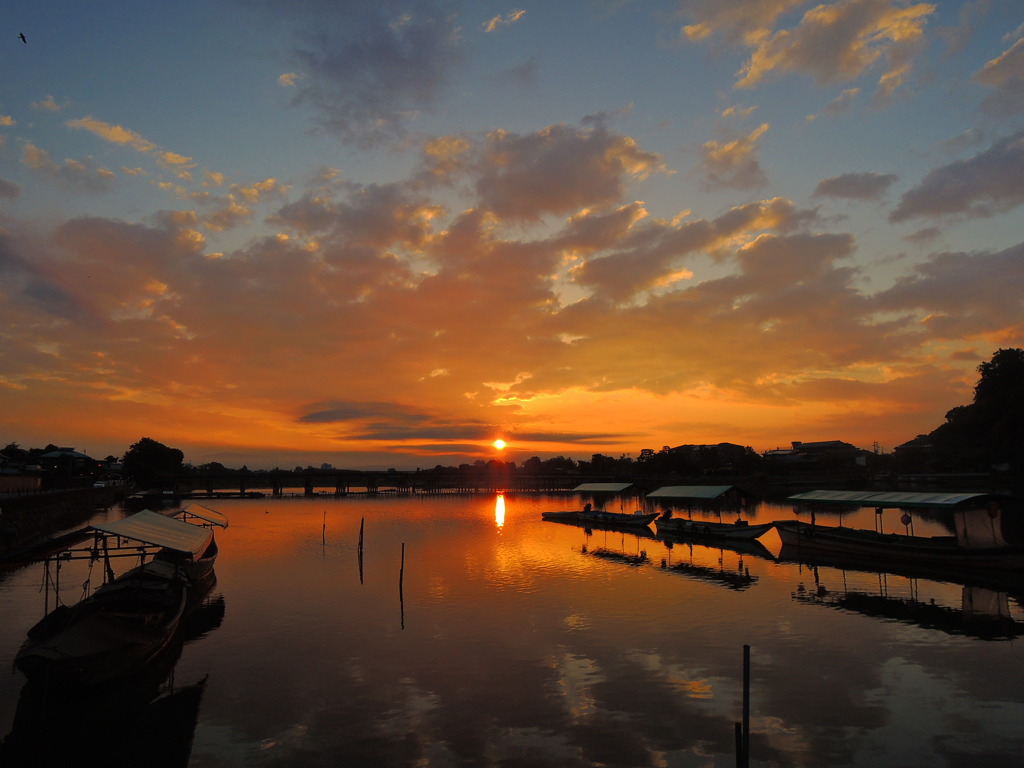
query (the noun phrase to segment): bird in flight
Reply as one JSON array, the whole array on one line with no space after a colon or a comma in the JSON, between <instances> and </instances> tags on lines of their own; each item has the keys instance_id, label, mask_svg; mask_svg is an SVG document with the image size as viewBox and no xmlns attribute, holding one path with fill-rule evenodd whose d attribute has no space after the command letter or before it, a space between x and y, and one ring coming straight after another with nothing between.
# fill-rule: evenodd
<instances>
[{"instance_id":1,"label":"bird in flight","mask_svg":"<svg viewBox=\"0 0 1024 768\"><path fill-rule=\"evenodd\" d=\"M24 34L25 33L20 33L19 36L23 43L27 44L27 40Z\"/></svg>"}]
</instances>

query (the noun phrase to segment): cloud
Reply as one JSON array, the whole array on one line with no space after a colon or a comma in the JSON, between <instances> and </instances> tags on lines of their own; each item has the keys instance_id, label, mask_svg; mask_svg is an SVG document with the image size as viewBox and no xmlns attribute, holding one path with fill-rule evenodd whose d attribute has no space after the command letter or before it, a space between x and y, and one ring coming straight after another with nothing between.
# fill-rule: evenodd
<instances>
[{"instance_id":1,"label":"cloud","mask_svg":"<svg viewBox=\"0 0 1024 768\"><path fill-rule=\"evenodd\" d=\"M752 49L751 57L739 73L736 88L754 87L770 76L790 72L807 74L823 85L856 79L884 59L886 63L879 80L878 98L889 98L906 80L913 59L918 52L925 25L936 7L927 3L907 4L890 0L847 0L819 4L806 11L795 27L775 30L776 23L788 12L807 3L794 0L767 2L742 0L732 3L692 2L685 5L686 12L697 19L697 23L683 27L684 34L690 41L701 41L720 33L730 44L740 44Z\"/></svg>"},{"instance_id":2,"label":"cloud","mask_svg":"<svg viewBox=\"0 0 1024 768\"><path fill-rule=\"evenodd\" d=\"M760 164L758 142L768 129L770 124L764 123L747 135L736 138L711 139L702 146L702 162L701 171L709 187L729 187L739 189L751 189L761 187L767 184L767 178Z\"/></svg>"},{"instance_id":3,"label":"cloud","mask_svg":"<svg viewBox=\"0 0 1024 768\"><path fill-rule=\"evenodd\" d=\"M860 94L860 88L855 87L844 90L841 94L827 104L825 108L822 110L822 114L834 117L842 114L848 110L853 101Z\"/></svg>"},{"instance_id":4,"label":"cloud","mask_svg":"<svg viewBox=\"0 0 1024 768\"><path fill-rule=\"evenodd\" d=\"M719 0L688 0L681 4L683 13L693 18L695 23L682 27L683 36L692 41L704 40L715 34L722 34L731 42L744 42L752 45L773 27L779 17L791 10L805 4L807 0L740 0L724 3Z\"/></svg>"},{"instance_id":5,"label":"cloud","mask_svg":"<svg viewBox=\"0 0 1024 768\"><path fill-rule=\"evenodd\" d=\"M68 102L64 102L63 104L58 104L52 95L47 95L44 99L32 103L31 107L36 110L54 112L58 112L68 106Z\"/></svg>"},{"instance_id":6,"label":"cloud","mask_svg":"<svg viewBox=\"0 0 1024 768\"><path fill-rule=\"evenodd\" d=\"M954 340L983 338L994 343L1014 342L1024 335L1024 244L996 252L958 253L942 253L934 255L914 268L912 274L899 280L890 288L875 297L878 306L888 312L901 311L917 313L921 325L933 338Z\"/></svg>"},{"instance_id":7,"label":"cloud","mask_svg":"<svg viewBox=\"0 0 1024 768\"><path fill-rule=\"evenodd\" d=\"M622 197L627 179L642 179L664 168L660 155L642 150L632 138L610 132L602 127L587 129L561 125L553 125L531 134L517 134L506 131L495 131L488 135L478 161L480 172L475 185L481 205L503 220L534 221L546 215L574 212L584 207L614 204Z\"/></svg>"},{"instance_id":8,"label":"cloud","mask_svg":"<svg viewBox=\"0 0 1024 768\"><path fill-rule=\"evenodd\" d=\"M299 75L296 73L284 73L279 76L278 83L283 87L295 87Z\"/></svg>"},{"instance_id":9,"label":"cloud","mask_svg":"<svg viewBox=\"0 0 1024 768\"><path fill-rule=\"evenodd\" d=\"M980 338L1013 332L1014 305L1007 296L986 317L983 299L942 321L955 307L954 286L974 269L968 289L993 292L995 270L1009 270L1013 296L1020 249L971 261L933 257L887 294L868 296L853 235L815 231L824 224L817 212L778 197L702 215L686 208L662 217L632 193L631 183L663 170L662 158L596 120L581 126L556 125L534 132L447 136L423 143L421 164L391 183L358 184L330 170L296 192L273 177L245 185L206 175L196 209L157 213L136 224L98 217L77 218L33 237L15 232L0 243L0 324L19 329L17 341L0 349L5 382L54 404L54 419L87 409L111 423L164 424L170 441L201 433L211 444L358 445L367 451L452 452L503 432L534 442L627 440L619 431L576 433L566 423L647 403L636 424L709 424L755 407L795 415L799 399L846 391L875 414L915 402L900 384L924 344L952 336L958 321ZM272 233L240 244L237 237L216 238L218 253L203 239L205 233L259 215ZM879 194L893 182L878 174L850 174L833 179L829 194ZM55 168L45 153L37 157L40 167Z\"/></svg>"},{"instance_id":10,"label":"cloud","mask_svg":"<svg viewBox=\"0 0 1024 768\"><path fill-rule=\"evenodd\" d=\"M667 285L693 276L680 271L682 260L700 253L718 253L724 246L750 241L764 231L787 232L813 220L813 213L798 210L788 200L774 199L733 208L715 219L685 220L682 216L673 221L645 219L646 212L637 204L604 216L582 215L574 218L556 241L565 248L583 254L597 250L612 251L595 255L575 268L572 275L580 285L593 290L598 297L616 302L626 301L643 291Z\"/></svg>"},{"instance_id":11,"label":"cloud","mask_svg":"<svg viewBox=\"0 0 1024 768\"><path fill-rule=\"evenodd\" d=\"M10 116L0 115L0 127L10 127L16 125L16 121Z\"/></svg>"},{"instance_id":12,"label":"cloud","mask_svg":"<svg viewBox=\"0 0 1024 768\"><path fill-rule=\"evenodd\" d=\"M107 192L112 188L115 178L115 173L101 167L90 157L83 161L67 159L61 164L55 163L46 151L27 142L22 149L22 163L42 175L58 182L66 188L74 191Z\"/></svg>"},{"instance_id":13,"label":"cloud","mask_svg":"<svg viewBox=\"0 0 1024 768\"><path fill-rule=\"evenodd\" d=\"M889 188L893 184L898 180L898 176L894 174L881 174L874 172L865 173L850 173L824 179L819 182L814 191L814 196L823 196L842 197L867 200L876 200L881 198Z\"/></svg>"},{"instance_id":14,"label":"cloud","mask_svg":"<svg viewBox=\"0 0 1024 768\"><path fill-rule=\"evenodd\" d=\"M371 419L376 420L412 420L419 422L429 419L425 413L400 404L388 402L344 401L329 401L308 406L307 411L297 419L302 422L313 423L329 423L355 421Z\"/></svg>"},{"instance_id":15,"label":"cloud","mask_svg":"<svg viewBox=\"0 0 1024 768\"><path fill-rule=\"evenodd\" d=\"M449 0L354 0L344 3L316 0L299 4L277 0L265 0L262 4L276 20L296 29L291 57L302 77L283 83L294 87L293 104L312 107L318 127L348 143L369 146L403 135L419 110L430 109L461 59L460 35Z\"/></svg>"},{"instance_id":16,"label":"cloud","mask_svg":"<svg viewBox=\"0 0 1024 768\"><path fill-rule=\"evenodd\" d=\"M742 71L736 87L752 87L769 74L780 72L802 72L813 75L820 84L825 84L851 80L858 77L884 55L889 57L889 67L882 77L882 83L894 78L902 80L912 47L920 40L925 23L936 7L925 3L908 6L884 0L845 0L831 5L820 5L806 12L798 26L790 30L782 30L759 40L749 62Z\"/></svg>"},{"instance_id":17,"label":"cloud","mask_svg":"<svg viewBox=\"0 0 1024 768\"><path fill-rule=\"evenodd\" d=\"M930 171L918 185L905 193L889 218L894 222L902 222L916 217L960 214L972 217L987 217L1010 210L1024 203L1024 186L1019 182L1024 175L1024 130L994 142L988 149L966 160L957 161Z\"/></svg>"},{"instance_id":18,"label":"cloud","mask_svg":"<svg viewBox=\"0 0 1024 768\"><path fill-rule=\"evenodd\" d=\"M1001 117L1024 112L1024 37L1016 41L1009 49L996 58L987 62L983 68L974 75L974 80L995 90L982 101L982 109L990 114Z\"/></svg>"},{"instance_id":19,"label":"cloud","mask_svg":"<svg viewBox=\"0 0 1024 768\"><path fill-rule=\"evenodd\" d=\"M125 144L140 152L149 152L156 148L155 144L136 133L121 126L112 125L95 119L91 117L69 120L66 124L69 128L86 130L106 141L117 144Z\"/></svg>"},{"instance_id":20,"label":"cloud","mask_svg":"<svg viewBox=\"0 0 1024 768\"><path fill-rule=\"evenodd\" d=\"M21 190L20 186L10 180L0 177L0 198L15 199L19 197Z\"/></svg>"},{"instance_id":21,"label":"cloud","mask_svg":"<svg viewBox=\"0 0 1024 768\"><path fill-rule=\"evenodd\" d=\"M525 10L515 10L503 17L500 15L494 17L487 22L482 25L487 33L494 32L498 27L513 24L520 20L526 12Z\"/></svg>"}]
</instances>

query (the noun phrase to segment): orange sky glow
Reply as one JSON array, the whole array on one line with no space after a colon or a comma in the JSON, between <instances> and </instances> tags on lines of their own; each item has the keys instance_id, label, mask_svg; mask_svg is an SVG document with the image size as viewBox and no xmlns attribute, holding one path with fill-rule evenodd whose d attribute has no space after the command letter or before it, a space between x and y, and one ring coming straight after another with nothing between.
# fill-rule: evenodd
<instances>
[{"instance_id":1,"label":"orange sky glow","mask_svg":"<svg viewBox=\"0 0 1024 768\"><path fill-rule=\"evenodd\" d=\"M978 367L1000 347L1024 346L1024 255L1019 216L1024 200L1024 27L1013 2L931 4L884 0L629 4L570 2L492 12L461 2L332 3L261 0L242 19L192 1L122 19L108 9L15 1L9 14L28 39L3 45L0 64L10 77L0 106L0 440L34 448L52 443L117 457L143 436L183 450L188 462L266 468L302 465L409 469L476 461L628 454L675 445L732 442L762 451L800 441L839 440L886 451L940 425L947 410L970 401ZM114 50L80 29L111 24L132 44ZM200 29L195 50L180 47Z\"/></svg>"}]
</instances>

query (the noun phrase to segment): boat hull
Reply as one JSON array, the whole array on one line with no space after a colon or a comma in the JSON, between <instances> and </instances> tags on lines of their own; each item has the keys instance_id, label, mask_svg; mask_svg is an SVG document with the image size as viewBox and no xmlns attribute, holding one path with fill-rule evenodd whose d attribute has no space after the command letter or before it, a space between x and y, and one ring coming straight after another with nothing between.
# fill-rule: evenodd
<instances>
[{"instance_id":1,"label":"boat hull","mask_svg":"<svg viewBox=\"0 0 1024 768\"><path fill-rule=\"evenodd\" d=\"M821 554L836 558L849 557L864 562L925 565L938 567L1014 571L1024 568L1024 547L998 547L968 548L960 546L954 537L918 537L901 534L886 534L867 530L815 525L798 521L775 522L775 527L784 548L796 551Z\"/></svg>"},{"instance_id":2,"label":"boat hull","mask_svg":"<svg viewBox=\"0 0 1024 768\"><path fill-rule=\"evenodd\" d=\"M753 541L773 527L774 523L767 523L751 525L743 521L736 523L723 523L677 518L663 518L655 520L655 526L659 534L674 536L679 538L710 539L723 539Z\"/></svg>"},{"instance_id":3,"label":"boat hull","mask_svg":"<svg viewBox=\"0 0 1024 768\"><path fill-rule=\"evenodd\" d=\"M15 665L30 679L58 680L84 686L102 685L135 673L159 655L173 641L186 609L189 591L187 581L178 576L168 579L154 578L151 572L129 574L99 589L90 597L75 606L58 608L29 630L28 637L15 658Z\"/></svg>"},{"instance_id":4,"label":"boat hull","mask_svg":"<svg viewBox=\"0 0 1024 768\"><path fill-rule=\"evenodd\" d=\"M616 513L596 511L570 510L571 511L548 512L542 513L542 519L580 524L591 524L599 526L609 526L646 528L658 517L657 513L647 514Z\"/></svg>"}]
</instances>

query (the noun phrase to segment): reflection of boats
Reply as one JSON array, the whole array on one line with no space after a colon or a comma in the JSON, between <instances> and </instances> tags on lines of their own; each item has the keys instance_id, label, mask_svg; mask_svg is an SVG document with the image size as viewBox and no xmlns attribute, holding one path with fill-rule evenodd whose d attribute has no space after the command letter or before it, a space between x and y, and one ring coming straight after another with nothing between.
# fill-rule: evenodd
<instances>
[{"instance_id":1,"label":"reflection of boats","mask_svg":"<svg viewBox=\"0 0 1024 768\"><path fill-rule=\"evenodd\" d=\"M566 522L599 526L633 527L644 528L648 527L653 520L659 516L656 512L648 514L638 511L631 513L618 513L599 510L583 510L542 512L542 518L549 521Z\"/></svg>"},{"instance_id":2,"label":"reflection of boats","mask_svg":"<svg viewBox=\"0 0 1024 768\"><path fill-rule=\"evenodd\" d=\"M720 564L717 568L692 562L673 563L663 560L661 568L692 578L724 586L736 590L746 589L757 581L758 577L750 573L748 568L744 565L741 554L736 570L726 569L724 562L724 550L720 550L719 555ZM690 550L692 556L692 546Z\"/></svg>"},{"instance_id":3,"label":"reflection of boats","mask_svg":"<svg viewBox=\"0 0 1024 768\"><path fill-rule=\"evenodd\" d=\"M774 523L751 524L745 520L739 519L732 523L719 522L662 516L654 522L659 535L670 535L680 538L718 538L734 540L753 540L772 528Z\"/></svg>"},{"instance_id":4,"label":"reflection of boats","mask_svg":"<svg viewBox=\"0 0 1024 768\"><path fill-rule=\"evenodd\" d=\"M784 551L788 549L819 555L851 557L868 562L985 570L1018 570L1024 567L1024 548L1006 545L963 547L956 536L926 537L820 525L793 520L776 522L774 526ZM767 532L758 538L765 540L773 534Z\"/></svg>"},{"instance_id":5,"label":"reflection of boats","mask_svg":"<svg viewBox=\"0 0 1024 768\"><path fill-rule=\"evenodd\" d=\"M883 619L911 624L952 634L973 636L982 639L1008 639L1024 635L1024 627L1011 617L1007 593L964 586L961 608L940 605L933 601L926 602L916 598L897 597L854 590L834 593L822 588L812 591L798 589L793 598L801 602L822 605Z\"/></svg>"},{"instance_id":6,"label":"reflection of boats","mask_svg":"<svg viewBox=\"0 0 1024 768\"><path fill-rule=\"evenodd\" d=\"M102 684L134 673L158 656L172 641L186 608L188 596L188 582L183 571L171 563L155 561L131 571L98 589L89 597L74 606L60 605L29 630L27 639L16 656L15 664L28 678L57 678L83 685Z\"/></svg>"},{"instance_id":7,"label":"reflection of boats","mask_svg":"<svg viewBox=\"0 0 1024 768\"><path fill-rule=\"evenodd\" d=\"M641 551L636 554L630 554L605 548L599 548L592 550L588 550L585 546L582 550L583 553L609 560L621 562L628 565L637 566L648 562L648 556L646 551Z\"/></svg>"},{"instance_id":8,"label":"reflection of boats","mask_svg":"<svg viewBox=\"0 0 1024 768\"><path fill-rule=\"evenodd\" d=\"M164 664L154 668L154 674L134 677L122 685L99 688L55 687L39 681L29 681L22 689L11 731L0 745L0 763L7 768L35 768L41 766L101 765L107 768L127 768L142 765L153 768L185 768L188 764L206 680L172 690L162 691L162 686L180 653L180 647L168 656L170 667Z\"/></svg>"}]
</instances>

